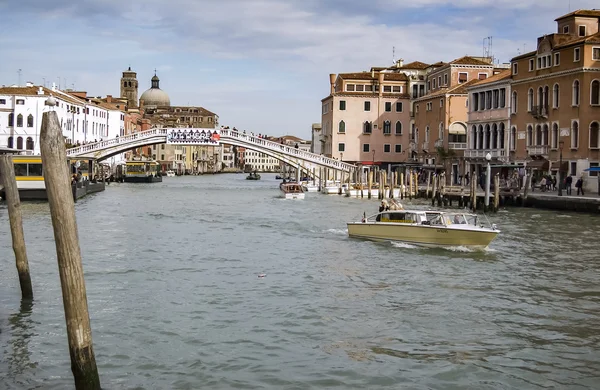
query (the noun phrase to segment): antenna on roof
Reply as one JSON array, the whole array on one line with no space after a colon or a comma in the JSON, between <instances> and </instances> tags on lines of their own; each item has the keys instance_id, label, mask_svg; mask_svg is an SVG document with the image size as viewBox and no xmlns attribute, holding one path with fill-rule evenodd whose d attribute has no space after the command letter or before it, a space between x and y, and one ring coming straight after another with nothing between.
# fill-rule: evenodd
<instances>
[{"instance_id":1,"label":"antenna on roof","mask_svg":"<svg viewBox=\"0 0 600 390\"><path fill-rule=\"evenodd\" d=\"M18 86L21 86L21 81L22 69L18 69L17 74L18 72Z\"/></svg>"},{"instance_id":2,"label":"antenna on roof","mask_svg":"<svg viewBox=\"0 0 600 390\"><path fill-rule=\"evenodd\" d=\"M395 46L393 46L393 59L392 63L395 63Z\"/></svg>"}]
</instances>

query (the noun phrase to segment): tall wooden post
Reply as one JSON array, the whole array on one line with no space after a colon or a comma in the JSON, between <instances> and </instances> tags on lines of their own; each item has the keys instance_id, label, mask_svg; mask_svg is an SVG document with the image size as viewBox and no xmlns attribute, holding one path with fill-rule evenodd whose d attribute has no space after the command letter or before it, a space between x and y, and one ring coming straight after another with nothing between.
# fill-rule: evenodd
<instances>
[{"instance_id":1,"label":"tall wooden post","mask_svg":"<svg viewBox=\"0 0 600 390\"><path fill-rule=\"evenodd\" d=\"M404 172L400 172L400 196L401 200L403 200L405 196L405 187Z\"/></svg>"},{"instance_id":2,"label":"tall wooden post","mask_svg":"<svg viewBox=\"0 0 600 390\"><path fill-rule=\"evenodd\" d=\"M432 198L431 196L432 202L432 206L436 205L435 204L436 194L437 189L438 177L435 173L433 176L432 193Z\"/></svg>"},{"instance_id":3,"label":"tall wooden post","mask_svg":"<svg viewBox=\"0 0 600 390\"><path fill-rule=\"evenodd\" d=\"M494 203L493 201L494 212L497 212L499 208L500 188L500 178L498 173L497 173L494 178Z\"/></svg>"},{"instance_id":4,"label":"tall wooden post","mask_svg":"<svg viewBox=\"0 0 600 390\"><path fill-rule=\"evenodd\" d=\"M368 199L371 199L372 193L371 188L372 190L373 176L373 172L371 169L368 174Z\"/></svg>"},{"instance_id":5,"label":"tall wooden post","mask_svg":"<svg viewBox=\"0 0 600 390\"><path fill-rule=\"evenodd\" d=\"M471 204L473 212L476 212L477 208L477 202L476 185L477 179L476 181L475 171L473 171L471 175Z\"/></svg>"},{"instance_id":6,"label":"tall wooden post","mask_svg":"<svg viewBox=\"0 0 600 390\"><path fill-rule=\"evenodd\" d=\"M40 141L45 184L49 203L57 254L58 267L60 276L72 370L77 390L100 389L100 382L93 349L92 338L83 270L77 229L74 202L72 196L68 170L66 162L66 150L59 121L56 112L51 111L43 114L40 137Z\"/></svg>"},{"instance_id":7,"label":"tall wooden post","mask_svg":"<svg viewBox=\"0 0 600 390\"><path fill-rule=\"evenodd\" d=\"M390 181L389 179L390 185L389 194L389 198L392 199L394 198L394 191L396 180L396 171L392 171L394 172L390 172Z\"/></svg>"},{"instance_id":8,"label":"tall wooden post","mask_svg":"<svg viewBox=\"0 0 600 390\"><path fill-rule=\"evenodd\" d=\"M16 181L12 156L8 155L0 155L0 175L2 178L9 218L12 240L12 245L15 256L16 264L23 299L33 299L33 293L26 250L23 227L21 205Z\"/></svg>"}]
</instances>

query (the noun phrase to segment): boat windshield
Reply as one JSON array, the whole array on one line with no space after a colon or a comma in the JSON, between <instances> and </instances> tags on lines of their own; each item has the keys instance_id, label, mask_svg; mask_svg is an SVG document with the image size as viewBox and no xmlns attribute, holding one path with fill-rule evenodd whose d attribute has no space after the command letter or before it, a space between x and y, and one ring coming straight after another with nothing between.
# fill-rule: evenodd
<instances>
[{"instance_id":1,"label":"boat windshield","mask_svg":"<svg viewBox=\"0 0 600 390\"><path fill-rule=\"evenodd\" d=\"M462 224L467 225L472 225L477 226L477 216L469 214L457 213L449 213L444 215L445 222L449 225L451 224L460 225Z\"/></svg>"}]
</instances>

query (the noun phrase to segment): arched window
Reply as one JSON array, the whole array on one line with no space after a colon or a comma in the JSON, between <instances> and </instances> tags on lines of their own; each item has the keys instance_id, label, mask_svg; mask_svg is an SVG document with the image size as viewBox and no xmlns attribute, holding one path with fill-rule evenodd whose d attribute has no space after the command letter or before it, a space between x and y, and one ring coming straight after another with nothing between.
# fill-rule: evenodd
<instances>
[{"instance_id":1,"label":"arched window","mask_svg":"<svg viewBox=\"0 0 600 390\"><path fill-rule=\"evenodd\" d=\"M477 128L474 124L472 127L471 134L471 140L470 144L472 149L474 150L477 149Z\"/></svg>"},{"instance_id":2,"label":"arched window","mask_svg":"<svg viewBox=\"0 0 600 390\"><path fill-rule=\"evenodd\" d=\"M16 148L20 150L24 149L23 148L23 139L22 137L18 137L17 140L17 146Z\"/></svg>"},{"instance_id":3,"label":"arched window","mask_svg":"<svg viewBox=\"0 0 600 390\"><path fill-rule=\"evenodd\" d=\"M8 136L7 147L9 148L13 148L14 146L14 139L11 135L9 138Z\"/></svg>"},{"instance_id":4,"label":"arched window","mask_svg":"<svg viewBox=\"0 0 600 390\"><path fill-rule=\"evenodd\" d=\"M560 93L559 85L557 84L555 84L553 88L553 108L558 108L559 106L559 91Z\"/></svg>"},{"instance_id":5,"label":"arched window","mask_svg":"<svg viewBox=\"0 0 600 390\"><path fill-rule=\"evenodd\" d=\"M590 128L590 148L592 148L596 149L600 148L600 127L599 123L595 121L591 123Z\"/></svg>"},{"instance_id":6,"label":"arched window","mask_svg":"<svg viewBox=\"0 0 600 390\"><path fill-rule=\"evenodd\" d=\"M341 133L345 133L345 123L343 120L339 122L338 132Z\"/></svg>"},{"instance_id":7,"label":"arched window","mask_svg":"<svg viewBox=\"0 0 600 390\"><path fill-rule=\"evenodd\" d=\"M478 149L484 149L484 133L483 126L481 125L479 125L478 134L478 142L477 140Z\"/></svg>"},{"instance_id":8,"label":"arched window","mask_svg":"<svg viewBox=\"0 0 600 390\"><path fill-rule=\"evenodd\" d=\"M372 132L371 129L371 123L367 121L365 121L363 125L363 132L369 134Z\"/></svg>"},{"instance_id":9,"label":"arched window","mask_svg":"<svg viewBox=\"0 0 600 390\"><path fill-rule=\"evenodd\" d=\"M32 138L33 137L28 137L26 141L26 149L29 150L33 150L34 148L34 142Z\"/></svg>"},{"instance_id":10,"label":"arched window","mask_svg":"<svg viewBox=\"0 0 600 390\"><path fill-rule=\"evenodd\" d=\"M543 106L544 102L544 97L543 88L541 87L538 88L537 97L537 104L540 108Z\"/></svg>"},{"instance_id":11,"label":"arched window","mask_svg":"<svg viewBox=\"0 0 600 390\"><path fill-rule=\"evenodd\" d=\"M497 149L498 147L498 142L497 144L498 136L498 129L496 124L493 124L492 128L490 144L490 148L493 149Z\"/></svg>"},{"instance_id":12,"label":"arched window","mask_svg":"<svg viewBox=\"0 0 600 390\"><path fill-rule=\"evenodd\" d=\"M513 91L512 95L511 108L511 112L516 114L517 110L518 97L516 91Z\"/></svg>"},{"instance_id":13,"label":"arched window","mask_svg":"<svg viewBox=\"0 0 600 390\"><path fill-rule=\"evenodd\" d=\"M429 142L430 130L429 126L426 126L426 129L424 142L427 143Z\"/></svg>"},{"instance_id":14,"label":"arched window","mask_svg":"<svg viewBox=\"0 0 600 390\"><path fill-rule=\"evenodd\" d=\"M549 105L549 87L547 86L544 87L543 96L543 103L542 101L543 106L547 113L547 109Z\"/></svg>"},{"instance_id":15,"label":"arched window","mask_svg":"<svg viewBox=\"0 0 600 390\"><path fill-rule=\"evenodd\" d=\"M549 126L546 124L543 125L542 137L542 141L541 145L547 146L548 144Z\"/></svg>"},{"instance_id":16,"label":"arched window","mask_svg":"<svg viewBox=\"0 0 600 390\"><path fill-rule=\"evenodd\" d=\"M558 147L559 129L558 124L556 123L554 123L552 128L551 147L555 149Z\"/></svg>"},{"instance_id":17,"label":"arched window","mask_svg":"<svg viewBox=\"0 0 600 390\"><path fill-rule=\"evenodd\" d=\"M17 117L17 127L23 127L23 115L21 114L20 113Z\"/></svg>"},{"instance_id":18,"label":"arched window","mask_svg":"<svg viewBox=\"0 0 600 390\"><path fill-rule=\"evenodd\" d=\"M402 133L402 123L399 121L397 121L395 125L395 134L397 135L401 135Z\"/></svg>"},{"instance_id":19,"label":"arched window","mask_svg":"<svg viewBox=\"0 0 600 390\"><path fill-rule=\"evenodd\" d=\"M600 103L600 81L598 80L593 80L591 84L591 104L594 105L599 105Z\"/></svg>"},{"instance_id":20,"label":"arched window","mask_svg":"<svg viewBox=\"0 0 600 390\"><path fill-rule=\"evenodd\" d=\"M574 106L578 106L580 103L580 85L578 80L575 80L573 84L572 99L572 105Z\"/></svg>"},{"instance_id":21,"label":"arched window","mask_svg":"<svg viewBox=\"0 0 600 390\"><path fill-rule=\"evenodd\" d=\"M510 149L514 151L515 149L516 151L517 130L515 126L514 125L511 130L510 141Z\"/></svg>"},{"instance_id":22,"label":"arched window","mask_svg":"<svg viewBox=\"0 0 600 390\"><path fill-rule=\"evenodd\" d=\"M535 145L539 146L542 145L542 128L540 124L536 125L535 141Z\"/></svg>"},{"instance_id":23,"label":"arched window","mask_svg":"<svg viewBox=\"0 0 600 390\"><path fill-rule=\"evenodd\" d=\"M484 149L490 149L491 133L491 129L489 124L485 126L484 143Z\"/></svg>"},{"instance_id":24,"label":"arched window","mask_svg":"<svg viewBox=\"0 0 600 390\"><path fill-rule=\"evenodd\" d=\"M443 140L444 138L444 127L443 123L440 123L439 126L438 132L439 140Z\"/></svg>"},{"instance_id":25,"label":"arched window","mask_svg":"<svg viewBox=\"0 0 600 390\"><path fill-rule=\"evenodd\" d=\"M13 113L9 113L8 118L8 126L10 127L14 126L14 115Z\"/></svg>"},{"instance_id":26,"label":"arched window","mask_svg":"<svg viewBox=\"0 0 600 390\"><path fill-rule=\"evenodd\" d=\"M385 121L383 125L383 133L386 134L391 134L391 125L390 121Z\"/></svg>"},{"instance_id":27,"label":"arched window","mask_svg":"<svg viewBox=\"0 0 600 390\"><path fill-rule=\"evenodd\" d=\"M125 80L123 83L123 87L127 87L127 83Z\"/></svg>"},{"instance_id":28,"label":"arched window","mask_svg":"<svg viewBox=\"0 0 600 390\"><path fill-rule=\"evenodd\" d=\"M574 148L578 148L579 134L579 125L577 121L573 121L572 123L571 140L571 147Z\"/></svg>"},{"instance_id":29,"label":"arched window","mask_svg":"<svg viewBox=\"0 0 600 390\"><path fill-rule=\"evenodd\" d=\"M499 137L499 147L500 149L504 149L505 147L505 124L503 123L500 124Z\"/></svg>"},{"instance_id":30,"label":"arched window","mask_svg":"<svg viewBox=\"0 0 600 390\"><path fill-rule=\"evenodd\" d=\"M531 125L528 125L527 128L527 146L531 146L533 143L533 129Z\"/></svg>"},{"instance_id":31,"label":"arched window","mask_svg":"<svg viewBox=\"0 0 600 390\"><path fill-rule=\"evenodd\" d=\"M533 104L534 94L533 89L530 88L528 92L528 99L527 106L528 112L531 112L533 109L534 102Z\"/></svg>"},{"instance_id":32,"label":"arched window","mask_svg":"<svg viewBox=\"0 0 600 390\"><path fill-rule=\"evenodd\" d=\"M34 122L33 119L33 115L31 114L29 114L27 118L27 127L33 127L34 124L32 123Z\"/></svg>"}]
</instances>

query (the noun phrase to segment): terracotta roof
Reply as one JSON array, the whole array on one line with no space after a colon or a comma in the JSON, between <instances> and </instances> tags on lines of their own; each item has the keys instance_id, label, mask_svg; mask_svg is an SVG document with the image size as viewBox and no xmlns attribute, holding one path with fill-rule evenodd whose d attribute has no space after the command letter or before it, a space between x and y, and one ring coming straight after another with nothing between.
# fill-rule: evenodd
<instances>
[{"instance_id":1,"label":"terracotta roof","mask_svg":"<svg viewBox=\"0 0 600 390\"><path fill-rule=\"evenodd\" d=\"M465 83L456 85L450 88L443 88L430 93L419 98L414 100L418 101L422 101L441 96L444 96L450 94L467 94L467 88L480 81L481 80L475 79L469 81Z\"/></svg>"},{"instance_id":2,"label":"terracotta roof","mask_svg":"<svg viewBox=\"0 0 600 390\"><path fill-rule=\"evenodd\" d=\"M431 65L427 66L427 68L434 67L440 67L448 64L442 61L439 61L439 62L432 64L429 64Z\"/></svg>"},{"instance_id":3,"label":"terracotta roof","mask_svg":"<svg viewBox=\"0 0 600 390\"><path fill-rule=\"evenodd\" d=\"M573 40L567 41L555 46L555 50L557 48L569 47L567 46L583 43L600 43L600 32L598 32L598 33L584 37L578 38Z\"/></svg>"},{"instance_id":4,"label":"terracotta roof","mask_svg":"<svg viewBox=\"0 0 600 390\"><path fill-rule=\"evenodd\" d=\"M478 81L474 83L473 86L480 86L480 85L492 83L507 79L510 79L512 75L512 71L509 69L507 69L503 71L486 79L482 80L475 80Z\"/></svg>"},{"instance_id":5,"label":"terracotta roof","mask_svg":"<svg viewBox=\"0 0 600 390\"><path fill-rule=\"evenodd\" d=\"M453 60L450 64L459 65L483 65L492 66L493 64L489 62L487 62L474 58L470 56L465 56L458 59Z\"/></svg>"},{"instance_id":6,"label":"terracotta roof","mask_svg":"<svg viewBox=\"0 0 600 390\"><path fill-rule=\"evenodd\" d=\"M600 18L600 10L599 10L593 9L595 10L577 10L575 11L559 17L559 18L555 19L555 21L558 21L572 16L589 17L593 17Z\"/></svg>"},{"instance_id":7,"label":"terracotta roof","mask_svg":"<svg viewBox=\"0 0 600 390\"><path fill-rule=\"evenodd\" d=\"M321 102L325 101L333 96L340 97L346 97L367 98L371 98L378 97L378 92L337 92L333 95L329 95L322 99L321 98ZM410 99L411 95L408 93L383 93L382 96L384 98Z\"/></svg>"},{"instance_id":8,"label":"terracotta roof","mask_svg":"<svg viewBox=\"0 0 600 390\"><path fill-rule=\"evenodd\" d=\"M422 62L416 61L412 61L414 62L409 63L398 68L396 69L412 69L423 70L429 67L431 65Z\"/></svg>"},{"instance_id":9,"label":"terracotta roof","mask_svg":"<svg viewBox=\"0 0 600 390\"><path fill-rule=\"evenodd\" d=\"M37 97L37 94L39 87L35 86L29 87L14 87L10 86L12 87L0 87L0 94L7 95L36 95Z\"/></svg>"},{"instance_id":10,"label":"terracotta roof","mask_svg":"<svg viewBox=\"0 0 600 390\"><path fill-rule=\"evenodd\" d=\"M358 72L356 73L343 73L339 74L339 77L345 80L378 80L380 72L374 72L376 77L372 77L372 72ZM384 74L384 81L407 81L408 77L403 73L381 73Z\"/></svg>"}]
</instances>

